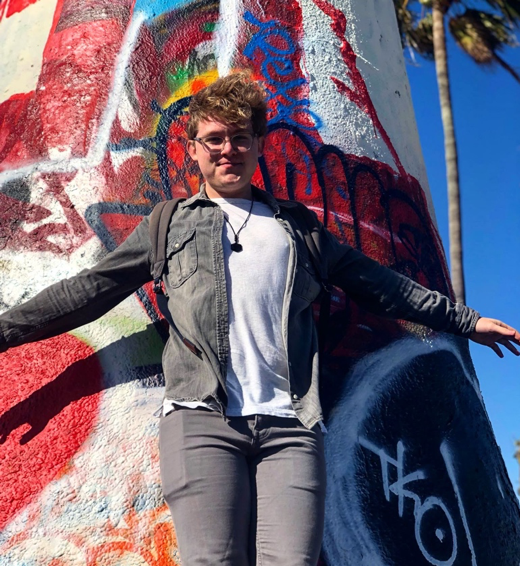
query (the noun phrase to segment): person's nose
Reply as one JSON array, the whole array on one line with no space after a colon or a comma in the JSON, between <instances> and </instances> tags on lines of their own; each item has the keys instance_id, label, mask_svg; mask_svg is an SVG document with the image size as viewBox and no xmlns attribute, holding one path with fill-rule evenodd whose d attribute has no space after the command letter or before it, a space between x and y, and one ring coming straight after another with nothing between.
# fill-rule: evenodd
<instances>
[{"instance_id":1,"label":"person's nose","mask_svg":"<svg viewBox=\"0 0 520 566\"><path fill-rule=\"evenodd\" d=\"M225 138L224 139L224 144L221 151L221 154L224 154L235 153L236 151L233 146L231 142L231 138L227 137Z\"/></svg>"}]
</instances>

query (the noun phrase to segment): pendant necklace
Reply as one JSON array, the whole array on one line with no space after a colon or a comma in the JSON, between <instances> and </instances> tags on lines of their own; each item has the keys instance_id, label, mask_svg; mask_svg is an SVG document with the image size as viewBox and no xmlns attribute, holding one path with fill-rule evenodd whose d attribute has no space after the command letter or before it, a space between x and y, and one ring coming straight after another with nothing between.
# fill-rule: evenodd
<instances>
[{"instance_id":1,"label":"pendant necklace","mask_svg":"<svg viewBox=\"0 0 520 566\"><path fill-rule=\"evenodd\" d=\"M248 222L252 212L253 204L254 200L252 197L249 212L245 220L242 225L236 233L231 223L227 217L227 215L223 215L226 221L233 232L235 241L230 246L231 250L235 252L240 252L243 250L243 246L239 242L239 235Z\"/></svg>"}]
</instances>

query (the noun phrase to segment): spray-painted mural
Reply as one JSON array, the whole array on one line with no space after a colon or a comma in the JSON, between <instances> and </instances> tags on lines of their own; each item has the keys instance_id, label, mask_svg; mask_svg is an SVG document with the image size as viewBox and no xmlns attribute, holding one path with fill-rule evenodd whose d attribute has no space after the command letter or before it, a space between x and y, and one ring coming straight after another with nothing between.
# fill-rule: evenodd
<instances>
[{"instance_id":1,"label":"spray-painted mural","mask_svg":"<svg viewBox=\"0 0 520 566\"><path fill-rule=\"evenodd\" d=\"M18 304L51 283L89 266L120 243L158 201L196 192L200 179L185 151L184 111L193 92L234 68L249 67L269 92L269 129L267 147L254 181L276 196L304 201L341 240L433 289L451 294L445 260L435 226L391 1L337 2L330 0L244 1L122 0L2 0L0 14L0 310ZM492 433L465 343L414 325L377 318L336 291L321 385L329 432L326 438L329 491L323 565L519 565L519 510ZM0 354L0 529L0 566L132 565L163 566L180 563L173 528L160 492L155 413L162 399L161 351L166 332L149 288L145 287L99 321L62 336Z\"/></svg>"}]
</instances>

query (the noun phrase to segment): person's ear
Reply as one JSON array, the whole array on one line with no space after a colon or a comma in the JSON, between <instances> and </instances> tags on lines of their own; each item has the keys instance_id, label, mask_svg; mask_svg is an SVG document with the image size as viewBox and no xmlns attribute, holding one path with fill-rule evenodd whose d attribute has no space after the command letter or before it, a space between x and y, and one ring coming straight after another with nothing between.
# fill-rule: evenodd
<instances>
[{"instance_id":1,"label":"person's ear","mask_svg":"<svg viewBox=\"0 0 520 566\"><path fill-rule=\"evenodd\" d=\"M194 161L198 161L197 151L196 142L193 140L189 140L187 145L187 149L190 156Z\"/></svg>"},{"instance_id":2,"label":"person's ear","mask_svg":"<svg viewBox=\"0 0 520 566\"><path fill-rule=\"evenodd\" d=\"M265 147L265 137L263 136L259 136L258 139L258 151L259 155L262 155Z\"/></svg>"}]
</instances>

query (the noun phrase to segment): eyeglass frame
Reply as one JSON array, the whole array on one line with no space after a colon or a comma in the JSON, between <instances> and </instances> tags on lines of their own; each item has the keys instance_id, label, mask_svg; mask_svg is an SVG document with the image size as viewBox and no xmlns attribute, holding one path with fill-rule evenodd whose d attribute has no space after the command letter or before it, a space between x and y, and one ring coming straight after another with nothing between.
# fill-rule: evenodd
<instances>
[{"instance_id":1,"label":"eyeglass frame","mask_svg":"<svg viewBox=\"0 0 520 566\"><path fill-rule=\"evenodd\" d=\"M241 153L245 153L248 151L250 151L253 145L254 139L258 137L258 133L248 132L244 132L240 133L237 133L231 136L227 136L209 135L205 139L213 137L222 139L222 146L218 149L210 149L207 145L203 138L195 137L190 141L198 141L204 148L208 153L212 155L216 155L220 153L224 150L226 144L229 140L229 142L234 151ZM243 150L237 149L234 145L232 140L236 137L246 135L251 136L251 144L248 148Z\"/></svg>"}]
</instances>

